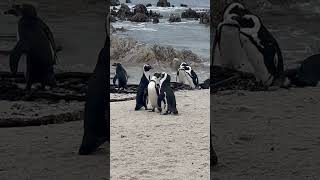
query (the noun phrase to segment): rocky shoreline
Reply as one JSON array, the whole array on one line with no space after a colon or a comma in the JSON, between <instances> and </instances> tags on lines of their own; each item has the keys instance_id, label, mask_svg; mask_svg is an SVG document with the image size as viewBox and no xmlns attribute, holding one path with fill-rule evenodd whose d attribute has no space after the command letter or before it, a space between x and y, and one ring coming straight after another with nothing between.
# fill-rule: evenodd
<instances>
[{"instance_id":1,"label":"rocky shoreline","mask_svg":"<svg viewBox=\"0 0 320 180\"><path fill-rule=\"evenodd\" d=\"M154 12L150 9L149 12L147 8L153 6L150 4L138 4L134 6L132 10L131 10L127 4L122 3L121 5L119 1L115 2L111 2L112 8L110 14L111 12L110 21L113 22L120 21L143 22L149 22L151 21L156 24L159 23L159 18L163 18L163 17L160 13ZM204 12L197 12L190 8L179 14L170 14L168 21L171 22L181 22L183 18L188 19L192 19L199 20L199 23L209 25L210 23L210 13L209 9ZM170 6L170 2L160 0L157 4L156 6L159 7L172 7L174 6ZM188 5L182 4L179 6L184 7L188 7Z\"/></svg>"}]
</instances>

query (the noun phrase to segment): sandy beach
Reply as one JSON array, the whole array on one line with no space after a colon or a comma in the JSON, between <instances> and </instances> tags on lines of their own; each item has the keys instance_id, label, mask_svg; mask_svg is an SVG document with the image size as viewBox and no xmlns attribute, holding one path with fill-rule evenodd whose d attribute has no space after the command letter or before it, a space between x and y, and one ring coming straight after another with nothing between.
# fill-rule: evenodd
<instances>
[{"instance_id":1,"label":"sandy beach","mask_svg":"<svg viewBox=\"0 0 320 180\"><path fill-rule=\"evenodd\" d=\"M109 175L109 160L108 156L109 146L108 144L104 144L99 151L93 155L87 156L79 156L78 151L83 133L83 121L78 121L62 124L55 124L43 126L26 127L20 128L2 128L0 132L0 140L1 144L0 151L0 180L55 180L59 179L100 180L106 180Z\"/></svg>"},{"instance_id":2,"label":"sandy beach","mask_svg":"<svg viewBox=\"0 0 320 180\"><path fill-rule=\"evenodd\" d=\"M317 88L305 88L264 92L230 91L220 92L210 97L213 104L211 111L214 115L211 121L214 133L213 138L214 146L219 159L219 165L212 170L214 179L241 179L245 180L250 179L257 179L308 180L320 178L320 156L319 152L320 148L320 113L318 110L320 106L320 90L318 86Z\"/></svg>"},{"instance_id":3,"label":"sandy beach","mask_svg":"<svg viewBox=\"0 0 320 180\"><path fill-rule=\"evenodd\" d=\"M111 178L116 180L129 179L143 180L147 179L162 180L166 179L175 180L205 180L209 179L209 90L196 90L192 91L181 91L175 92L179 114L178 116L170 115L160 115L154 112L150 112L143 110L134 112L135 100L124 102L111 102L111 141L110 145L111 161Z\"/></svg>"}]
</instances>

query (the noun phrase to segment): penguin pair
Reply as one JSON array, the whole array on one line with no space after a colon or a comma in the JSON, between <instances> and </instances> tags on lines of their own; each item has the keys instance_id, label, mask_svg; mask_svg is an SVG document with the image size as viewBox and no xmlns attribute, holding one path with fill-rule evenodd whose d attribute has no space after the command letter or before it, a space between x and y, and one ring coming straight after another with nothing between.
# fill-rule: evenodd
<instances>
[{"instance_id":1,"label":"penguin pair","mask_svg":"<svg viewBox=\"0 0 320 180\"><path fill-rule=\"evenodd\" d=\"M113 82L114 86L118 87L118 90L119 92L122 87L122 90L127 89L128 76L126 71L120 63L115 63L111 66L115 66L116 67L116 71L115 75L113 79Z\"/></svg>"},{"instance_id":2,"label":"penguin pair","mask_svg":"<svg viewBox=\"0 0 320 180\"><path fill-rule=\"evenodd\" d=\"M18 33L17 35L18 41L10 55L10 69L13 74L16 74L18 69L19 61L22 55L25 54L27 59L25 76L26 80L26 90L31 90L32 84L39 82L44 90L46 85L52 86L56 86L56 84L53 66L56 64L57 57L56 52L58 51L55 44L52 32L51 32L49 27L38 17L35 7L29 4L23 4L21 5L13 5L11 9L4 12L4 14L9 14L14 15L20 17L18 24Z\"/></svg>"},{"instance_id":3,"label":"penguin pair","mask_svg":"<svg viewBox=\"0 0 320 180\"><path fill-rule=\"evenodd\" d=\"M155 73L151 78L149 83L148 86L148 101L150 104L152 108L151 112L155 112L155 109L160 109L158 108L162 106L158 106L158 99L160 91L159 90L159 82L161 75L160 73Z\"/></svg>"},{"instance_id":4,"label":"penguin pair","mask_svg":"<svg viewBox=\"0 0 320 180\"><path fill-rule=\"evenodd\" d=\"M223 17L223 22L219 23L214 42L214 58L212 63L215 65L220 65L241 71L250 72L254 74L258 82L265 86L285 86L287 83L284 73L284 68L282 52L276 40L263 24L260 18L252 13L239 3L233 3L228 6L225 9Z\"/></svg>"},{"instance_id":5,"label":"penguin pair","mask_svg":"<svg viewBox=\"0 0 320 180\"><path fill-rule=\"evenodd\" d=\"M135 109L136 111L142 109L140 108L144 107L146 111L147 110L148 98L148 86L150 79L150 70L153 69L151 65L147 64L144 64L143 69L143 73L137 90L136 103Z\"/></svg>"},{"instance_id":6,"label":"penguin pair","mask_svg":"<svg viewBox=\"0 0 320 180\"><path fill-rule=\"evenodd\" d=\"M190 86L194 89L194 88L198 87L199 82L198 81L198 77L194 70L188 64L184 62L182 62L179 67L177 73L178 82L181 83L186 84Z\"/></svg>"}]
</instances>

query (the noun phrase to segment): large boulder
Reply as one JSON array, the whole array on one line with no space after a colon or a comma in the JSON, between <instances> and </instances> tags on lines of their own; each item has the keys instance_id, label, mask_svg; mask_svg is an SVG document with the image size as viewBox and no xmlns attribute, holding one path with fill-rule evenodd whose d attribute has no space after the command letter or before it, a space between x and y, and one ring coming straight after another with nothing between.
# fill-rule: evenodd
<instances>
[{"instance_id":1,"label":"large boulder","mask_svg":"<svg viewBox=\"0 0 320 180\"><path fill-rule=\"evenodd\" d=\"M170 22L181 22L181 17L177 15L173 14L170 14L169 21Z\"/></svg>"},{"instance_id":2,"label":"large boulder","mask_svg":"<svg viewBox=\"0 0 320 180\"><path fill-rule=\"evenodd\" d=\"M111 4L109 5L114 6L119 6L120 5L120 1L118 0L111 0L110 2Z\"/></svg>"},{"instance_id":3,"label":"large boulder","mask_svg":"<svg viewBox=\"0 0 320 180\"><path fill-rule=\"evenodd\" d=\"M190 7L189 9L183 12L182 11L181 18L199 18L199 14L194 10L193 11Z\"/></svg>"},{"instance_id":4,"label":"large boulder","mask_svg":"<svg viewBox=\"0 0 320 180\"><path fill-rule=\"evenodd\" d=\"M170 7L170 2L169 2L166 0L159 0L157 3L157 7Z\"/></svg>"},{"instance_id":5,"label":"large boulder","mask_svg":"<svg viewBox=\"0 0 320 180\"><path fill-rule=\"evenodd\" d=\"M148 22L149 21L149 17L145 14L141 13L137 13L128 19L130 20L128 21L137 22Z\"/></svg>"},{"instance_id":6,"label":"large boulder","mask_svg":"<svg viewBox=\"0 0 320 180\"><path fill-rule=\"evenodd\" d=\"M131 0L126 0L126 3L131 3Z\"/></svg>"},{"instance_id":7,"label":"large boulder","mask_svg":"<svg viewBox=\"0 0 320 180\"><path fill-rule=\"evenodd\" d=\"M147 15L148 13L148 11L145 5L141 4L139 4L135 6L134 9L134 14L140 13L145 14Z\"/></svg>"},{"instance_id":8,"label":"large boulder","mask_svg":"<svg viewBox=\"0 0 320 180\"><path fill-rule=\"evenodd\" d=\"M121 6L118 12L117 13L117 17L122 20L124 20L128 17L132 16L132 12L131 12L129 7L125 4L121 4Z\"/></svg>"}]
</instances>

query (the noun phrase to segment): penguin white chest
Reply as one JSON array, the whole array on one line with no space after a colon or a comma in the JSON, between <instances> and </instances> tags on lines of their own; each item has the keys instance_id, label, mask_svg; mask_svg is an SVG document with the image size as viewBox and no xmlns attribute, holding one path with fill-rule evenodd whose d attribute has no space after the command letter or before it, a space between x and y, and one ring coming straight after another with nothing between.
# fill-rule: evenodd
<instances>
[{"instance_id":1,"label":"penguin white chest","mask_svg":"<svg viewBox=\"0 0 320 180\"><path fill-rule=\"evenodd\" d=\"M220 56L215 64L225 66L234 69L247 72L253 72L252 68L248 62L247 56L243 47L241 43L240 36L240 32L238 28L229 26L224 26L221 30L220 46L218 46L219 50L219 54Z\"/></svg>"},{"instance_id":2,"label":"penguin white chest","mask_svg":"<svg viewBox=\"0 0 320 180\"><path fill-rule=\"evenodd\" d=\"M148 97L150 104L152 107L153 108L159 107L157 105L158 96L157 94L156 83L154 81L150 81L150 83L148 85Z\"/></svg>"},{"instance_id":3,"label":"penguin white chest","mask_svg":"<svg viewBox=\"0 0 320 180\"><path fill-rule=\"evenodd\" d=\"M254 74L255 74L257 80L262 82L265 85L269 85L272 83L273 79L272 75L268 72L267 68L264 62L264 57L263 55L253 43L246 37L242 35L241 36L241 37L248 59L254 70Z\"/></svg>"},{"instance_id":4,"label":"penguin white chest","mask_svg":"<svg viewBox=\"0 0 320 180\"><path fill-rule=\"evenodd\" d=\"M179 82L190 86L193 88L195 88L195 83L194 85L193 80L191 76L184 70L180 70L179 73Z\"/></svg>"}]
</instances>

